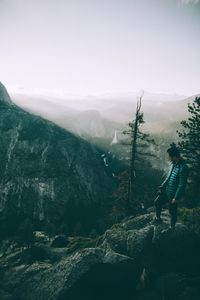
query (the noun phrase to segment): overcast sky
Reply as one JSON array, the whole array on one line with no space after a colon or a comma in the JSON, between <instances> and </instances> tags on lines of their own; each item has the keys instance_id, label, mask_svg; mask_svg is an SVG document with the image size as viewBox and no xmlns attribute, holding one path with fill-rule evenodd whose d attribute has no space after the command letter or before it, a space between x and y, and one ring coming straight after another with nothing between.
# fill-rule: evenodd
<instances>
[{"instance_id":1,"label":"overcast sky","mask_svg":"<svg viewBox=\"0 0 200 300\"><path fill-rule=\"evenodd\" d=\"M137 91L143 89L151 92L174 93L189 95L200 93L200 1L196 0L47 0L0 0L0 81L10 90L18 91L22 89L33 91L46 90L55 93L65 92L79 95L97 95L105 93L113 93Z\"/></svg>"}]
</instances>

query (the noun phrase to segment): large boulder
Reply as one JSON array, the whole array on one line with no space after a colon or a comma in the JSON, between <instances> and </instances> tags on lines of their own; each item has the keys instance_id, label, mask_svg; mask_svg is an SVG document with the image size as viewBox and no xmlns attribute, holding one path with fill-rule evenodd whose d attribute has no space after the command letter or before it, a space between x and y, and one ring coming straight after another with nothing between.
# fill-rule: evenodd
<instances>
[{"instance_id":1,"label":"large boulder","mask_svg":"<svg viewBox=\"0 0 200 300\"><path fill-rule=\"evenodd\" d=\"M154 230L153 226L146 226L148 227L142 228L139 230L134 229L130 230L120 229L111 229L106 231L103 237L103 240L102 247L105 247L107 249L111 249L116 252L122 254L127 255L137 260L140 257L144 256L144 254L151 246Z\"/></svg>"},{"instance_id":2,"label":"large boulder","mask_svg":"<svg viewBox=\"0 0 200 300\"><path fill-rule=\"evenodd\" d=\"M68 240L67 236L63 235L58 235L60 236L56 236L51 243L51 247L58 248L63 248L67 246L69 242L69 238Z\"/></svg>"},{"instance_id":3,"label":"large boulder","mask_svg":"<svg viewBox=\"0 0 200 300\"><path fill-rule=\"evenodd\" d=\"M124 284L129 287L134 286L134 282L136 278L134 261L130 258L113 252L106 252L102 249L98 248L88 248L64 258L60 262L52 263L42 263L36 262L30 265L24 265L19 268L12 268L12 273L9 277L9 282L5 283L4 288L6 290L8 289L13 292L12 296L16 299L20 300L27 299L31 300L42 299L47 299L51 300L56 299L81 299L87 295L87 299L94 299L99 296L99 292L103 296L108 296L109 291L106 289L109 288L114 293L117 291L121 293L124 291ZM110 293L108 297L103 299L109 299ZM118 283L118 288L116 287L116 283Z\"/></svg>"},{"instance_id":4,"label":"large boulder","mask_svg":"<svg viewBox=\"0 0 200 300\"><path fill-rule=\"evenodd\" d=\"M33 258L31 263L22 258L28 250L20 252L16 245L13 245L13 252L9 252L0 258L1 278L1 292L3 300L10 295L12 299L23 300L42 300L46 299L55 300L79 300L83 299L92 300L98 300L103 299L107 300L132 299L153 299L157 300L168 299L188 299L197 300L199 295L200 271L196 268L195 272L191 273L191 268L199 265L200 258L192 255L200 250L198 239L184 224L178 223L174 233L162 232L169 226L170 220L168 211L163 211L163 224L156 227L153 223L154 213L148 213L135 218L131 217L122 221L118 226L114 226L105 232L93 247L77 250L69 254L68 247L62 248L52 248L51 244L37 245L38 253L42 253L41 257L34 257L34 250L32 254ZM9 247L9 243L4 243L4 248ZM186 297L191 292L191 298Z\"/></svg>"},{"instance_id":5,"label":"large boulder","mask_svg":"<svg viewBox=\"0 0 200 300\"><path fill-rule=\"evenodd\" d=\"M162 232L165 227L163 226L159 226L155 228L154 234L152 242L154 260L154 264L161 273L169 271L178 272L184 272L186 271L192 275L194 275L199 272L200 268L200 262L199 251L200 247L199 240L195 234L184 225L177 222L175 232L172 233L168 232Z\"/></svg>"}]
</instances>

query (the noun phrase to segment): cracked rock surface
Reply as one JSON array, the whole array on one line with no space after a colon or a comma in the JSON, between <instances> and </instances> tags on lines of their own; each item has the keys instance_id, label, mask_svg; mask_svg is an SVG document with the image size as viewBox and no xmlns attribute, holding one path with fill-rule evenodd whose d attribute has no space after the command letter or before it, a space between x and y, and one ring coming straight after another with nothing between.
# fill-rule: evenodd
<instances>
[{"instance_id":1,"label":"cracked rock surface","mask_svg":"<svg viewBox=\"0 0 200 300\"><path fill-rule=\"evenodd\" d=\"M154 213L150 212L140 216L127 218L116 226L107 230L101 237L95 247L81 249L69 254L66 247L60 248L51 248L51 242L44 245L40 242L37 247L42 248L45 254L42 259L27 263L25 256L26 250L22 251L12 244L5 246L6 241L4 241L4 254L1 250L0 269L1 282L0 287L1 299L32 300L55 300L104 299L108 300L129 299L172 299L182 300L187 299L198 300L200 293L199 287L200 275L199 239L183 224L177 223L175 233L165 233L161 231L169 226L169 216L167 211L163 211L163 224L156 227L153 223ZM12 245L12 251L9 250Z\"/></svg>"}]
</instances>

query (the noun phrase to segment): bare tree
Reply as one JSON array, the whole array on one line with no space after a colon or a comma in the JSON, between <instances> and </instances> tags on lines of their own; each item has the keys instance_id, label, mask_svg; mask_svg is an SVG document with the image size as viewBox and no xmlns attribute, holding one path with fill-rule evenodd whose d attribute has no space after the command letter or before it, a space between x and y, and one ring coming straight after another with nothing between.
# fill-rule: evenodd
<instances>
[{"instance_id":1,"label":"bare tree","mask_svg":"<svg viewBox=\"0 0 200 300\"><path fill-rule=\"evenodd\" d=\"M152 191L152 187L153 181L150 180L150 185L144 185L146 179L155 174L150 162L150 157L155 157L156 150L155 146L157 146L153 138L152 139L148 133L143 133L140 127L144 123L143 112L141 111L143 94L137 100L136 110L132 121L128 123L128 128L122 131L124 138L119 141L118 145L124 146L122 150L120 146L120 159L123 159L124 163L128 162L127 168L116 176L118 180L118 186L113 193L113 204L110 215L112 222L117 222L128 215L133 214L144 209L146 204L148 205L149 197Z\"/></svg>"},{"instance_id":2,"label":"bare tree","mask_svg":"<svg viewBox=\"0 0 200 300\"><path fill-rule=\"evenodd\" d=\"M128 180L128 190L127 197L128 195L127 204L128 208L131 209L131 207L134 201L135 187L136 177L136 161L140 161L144 159L146 155L147 156L155 156L154 154L149 151L144 152L146 151L143 150L149 148L150 143L151 144L156 145L154 139L151 139L149 134L147 133L143 133L140 129L140 127L144 122L145 124L143 112L141 112L143 94L137 99L137 103L135 115L133 121L128 123L129 129L125 131L124 129L123 134L130 136L128 142L123 142L123 145L127 145L131 146L130 157L129 179Z\"/></svg>"}]
</instances>

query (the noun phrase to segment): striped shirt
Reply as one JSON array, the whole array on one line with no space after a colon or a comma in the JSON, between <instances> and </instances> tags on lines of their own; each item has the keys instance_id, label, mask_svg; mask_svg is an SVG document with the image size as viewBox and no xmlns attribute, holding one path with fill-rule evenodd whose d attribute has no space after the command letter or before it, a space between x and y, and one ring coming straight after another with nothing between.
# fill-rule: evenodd
<instances>
[{"instance_id":1,"label":"striped shirt","mask_svg":"<svg viewBox=\"0 0 200 300\"><path fill-rule=\"evenodd\" d=\"M172 164L172 165L166 178L164 181L160 186L165 188L166 195L171 199L174 198L177 200L178 200L184 196L186 186L189 170L189 169L184 159L182 158L176 163Z\"/></svg>"}]
</instances>

